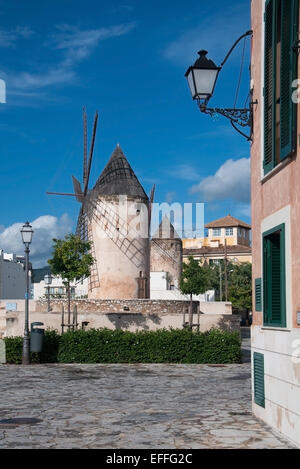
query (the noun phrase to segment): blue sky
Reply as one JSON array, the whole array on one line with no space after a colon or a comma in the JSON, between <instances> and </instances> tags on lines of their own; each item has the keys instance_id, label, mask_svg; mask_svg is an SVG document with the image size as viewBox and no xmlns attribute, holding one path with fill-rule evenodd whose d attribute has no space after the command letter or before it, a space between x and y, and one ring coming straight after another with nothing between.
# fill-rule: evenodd
<instances>
[{"instance_id":1,"label":"blue sky","mask_svg":"<svg viewBox=\"0 0 300 469\"><path fill-rule=\"evenodd\" d=\"M184 75L186 69L197 59L197 51L205 47L209 56L219 65L236 39L250 28L250 0L202 0L118 1L70 0L34 1L0 0L0 79L5 80L7 89L6 104L0 104L1 203L0 232L0 249L19 251L23 248L16 239L19 225L28 219L40 230L33 253L37 265L43 263L49 251L49 236L61 236L75 227L79 206L74 199L46 196L46 191L72 191L71 174L81 180L82 164L82 107L86 105L90 136L94 112L99 111L99 122L90 182L94 183L118 142L147 192L156 184L156 202L205 202L205 221L209 222L228 213L249 222L249 150L249 143L233 130L229 122L221 117L216 120L200 113L190 95ZM242 42L221 71L211 105L232 107L239 74L243 46ZM249 91L249 43L248 39L239 102L242 106Z\"/></svg>"}]
</instances>

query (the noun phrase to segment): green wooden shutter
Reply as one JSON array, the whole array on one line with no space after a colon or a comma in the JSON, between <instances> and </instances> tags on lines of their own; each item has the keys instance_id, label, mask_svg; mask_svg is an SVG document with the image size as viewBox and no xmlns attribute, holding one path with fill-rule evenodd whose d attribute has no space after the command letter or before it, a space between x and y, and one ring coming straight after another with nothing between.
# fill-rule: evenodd
<instances>
[{"instance_id":1,"label":"green wooden shutter","mask_svg":"<svg viewBox=\"0 0 300 469\"><path fill-rule=\"evenodd\" d=\"M275 78L275 69L274 50L273 43L274 45L275 26L274 22L276 6L276 0L269 0L266 2L265 13L265 46L264 57L265 61L264 66L264 170L265 174L271 170L274 166L274 115L275 109L274 100Z\"/></svg>"},{"instance_id":2,"label":"green wooden shutter","mask_svg":"<svg viewBox=\"0 0 300 469\"><path fill-rule=\"evenodd\" d=\"M268 315L269 309L269 292L270 284L268 276L268 253L269 249L268 248L269 246L268 241L266 237L263 237L263 307L264 325L267 325L269 322L269 313Z\"/></svg>"},{"instance_id":3,"label":"green wooden shutter","mask_svg":"<svg viewBox=\"0 0 300 469\"><path fill-rule=\"evenodd\" d=\"M296 121L295 117L296 107L292 100L292 82L296 75L297 54L293 49L298 23L298 0L281 0L281 54L280 87L280 160L282 160L291 154L295 149L295 141L296 131L294 130Z\"/></svg>"},{"instance_id":4,"label":"green wooden shutter","mask_svg":"<svg viewBox=\"0 0 300 469\"><path fill-rule=\"evenodd\" d=\"M286 327L286 299L285 268L285 226L283 224L266 233L263 234L263 270L263 281L264 289L263 293L264 317L264 324L267 326Z\"/></svg>"},{"instance_id":5,"label":"green wooden shutter","mask_svg":"<svg viewBox=\"0 0 300 469\"><path fill-rule=\"evenodd\" d=\"M280 257L281 253L280 244L280 235L278 236L273 235L269 237L270 249L270 267L269 278L271 282L270 297L270 302L271 306L270 311L270 322L275 325L276 324L281 325L281 266L281 261Z\"/></svg>"},{"instance_id":6,"label":"green wooden shutter","mask_svg":"<svg viewBox=\"0 0 300 469\"><path fill-rule=\"evenodd\" d=\"M261 312L262 310L262 279L260 278L256 279L255 280L255 309L257 312Z\"/></svg>"},{"instance_id":7,"label":"green wooden shutter","mask_svg":"<svg viewBox=\"0 0 300 469\"><path fill-rule=\"evenodd\" d=\"M254 400L256 404L265 407L265 394L264 371L264 355L260 353L254 352L253 357L253 367L254 389Z\"/></svg>"}]
</instances>

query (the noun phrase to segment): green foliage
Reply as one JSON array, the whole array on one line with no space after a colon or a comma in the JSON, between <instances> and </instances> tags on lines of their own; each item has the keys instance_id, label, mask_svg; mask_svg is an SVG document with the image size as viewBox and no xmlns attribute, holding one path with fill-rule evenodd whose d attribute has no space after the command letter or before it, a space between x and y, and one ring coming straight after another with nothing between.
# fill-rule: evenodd
<instances>
[{"instance_id":1,"label":"green foliage","mask_svg":"<svg viewBox=\"0 0 300 469\"><path fill-rule=\"evenodd\" d=\"M181 330L177 329L133 332L119 330L101 329L97 330L93 329L86 331L71 331L62 336L58 358L60 363L231 363L240 361L240 339L239 334L224 332L213 330L207 333L197 333L187 329Z\"/></svg>"},{"instance_id":2,"label":"green foliage","mask_svg":"<svg viewBox=\"0 0 300 469\"><path fill-rule=\"evenodd\" d=\"M215 292L216 297L216 301L223 301L224 297L225 282L224 269L224 263L223 259L220 259L218 263L213 263L209 265L210 273L211 273L210 277L210 281L209 290L214 290ZM221 297L221 293L220 289L222 288L222 299Z\"/></svg>"},{"instance_id":3,"label":"green foliage","mask_svg":"<svg viewBox=\"0 0 300 469\"><path fill-rule=\"evenodd\" d=\"M7 363L20 364L22 361L22 356L23 338L21 337L5 337L4 339L5 343L6 355L6 361Z\"/></svg>"},{"instance_id":4,"label":"green foliage","mask_svg":"<svg viewBox=\"0 0 300 469\"><path fill-rule=\"evenodd\" d=\"M40 354L36 353L31 353L30 355L31 363L56 363L58 358L58 353L60 341L61 336L57 332L53 330L46 330L44 336L44 340L43 349ZM7 337L4 338L6 349L6 359L7 363L11 363L20 364L22 361L23 337Z\"/></svg>"},{"instance_id":5,"label":"green foliage","mask_svg":"<svg viewBox=\"0 0 300 469\"><path fill-rule=\"evenodd\" d=\"M94 260L91 254L89 254L91 247L91 242L84 242L76 235L71 234L66 236L64 240L53 239L54 245L54 250L52 259L47 260L51 268L51 272L55 275L60 275L68 283L74 280L78 280L84 277L88 277L90 274L91 265L93 264Z\"/></svg>"},{"instance_id":6,"label":"green foliage","mask_svg":"<svg viewBox=\"0 0 300 469\"><path fill-rule=\"evenodd\" d=\"M183 263L182 271L182 275L180 285L180 289L183 294L198 295L206 292L211 284L211 272L208 266L205 263L202 267L197 260L190 256L187 263Z\"/></svg>"},{"instance_id":7,"label":"green foliage","mask_svg":"<svg viewBox=\"0 0 300 469\"><path fill-rule=\"evenodd\" d=\"M252 310L252 265L248 262L244 262L239 264L231 262L227 262L228 295L228 301L232 302L233 307L240 310L246 310L244 309ZM215 290L216 294L216 299L220 301L224 300L225 290L224 260L223 259L217 264L213 264L209 266L210 272L210 280L209 289ZM222 298L220 298L220 278L221 276L222 292Z\"/></svg>"},{"instance_id":8,"label":"green foliage","mask_svg":"<svg viewBox=\"0 0 300 469\"><path fill-rule=\"evenodd\" d=\"M193 332L188 329L178 329L132 332L120 330L100 329L70 331L60 336L54 331L46 331L44 347L42 354L32 354L32 363L169 363L238 363L241 359L241 346L240 335L236 333L213 330L203 333ZM22 337L5 338L7 353L7 363L21 363L22 349Z\"/></svg>"},{"instance_id":9,"label":"green foliage","mask_svg":"<svg viewBox=\"0 0 300 469\"><path fill-rule=\"evenodd\" d=\"M231 264L230 270L228 278L228 298L232 303L233 307L242 310L246 309L248 310L252 310L252 267L251 263L245 262L247 263L235 264Z\"/></svg>"}]
</instances>

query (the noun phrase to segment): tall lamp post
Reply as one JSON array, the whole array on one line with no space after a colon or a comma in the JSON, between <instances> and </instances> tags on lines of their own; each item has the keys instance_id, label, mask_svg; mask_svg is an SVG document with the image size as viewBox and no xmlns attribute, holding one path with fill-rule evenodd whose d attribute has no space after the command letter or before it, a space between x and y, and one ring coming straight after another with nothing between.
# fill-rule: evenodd
<instances>
[{"instance_id":1,"label":"tall lamp post","mask_svg":"<svg viewBox=\"0 0 300 469\"><path fill-rule=\"evenodd\" d=\"M48 312L52 311L51 310L50 303L50 286L52 283L52 278L51 274L46 274L44 277L44 281L47 286L47 294Z\"/></svg>"},{"instance_id":2,"label":"tall lamp post","mask_svg":"<svg viewBox=\"0 0 300 469\"><path fill-rule=\"evenodd\" d=\"M248 31L238 38L227 54L225 58L219 67L211 60L207 58L207 51L204 50L198 51L199 57L193 65L189 67L185 74L192 96L193 100L196 100L200 111L211 116L218 114L222 115L230 120L232 126L243 136L249 141L252 140L252 123L253 105L258 103L250 101L249 107L241 108L210 108L206 106L213 95L219 74L231 54L239 42L244 38L253 35L252 30ZM248 127L251 129L247 135L241 128L247 128ZM252 95L250 90L250 100Z\"/></svg>"},{"instance_id":3,"label":"tall lamp post","mask_svg":"<svg viewBox=\"0 0 300 469\"><path fill-rule=\"evenodd\" d=\"M30 253L29 247L32 241L33 231L32 227L28 221L22 226L21 232L22 240L25 247L25 260L26 282L25 305L25 318L24 337L23 341L22 364L25 365L30 365L30 347L29 324L29 251Z\"/></svg>"}]
</instances>

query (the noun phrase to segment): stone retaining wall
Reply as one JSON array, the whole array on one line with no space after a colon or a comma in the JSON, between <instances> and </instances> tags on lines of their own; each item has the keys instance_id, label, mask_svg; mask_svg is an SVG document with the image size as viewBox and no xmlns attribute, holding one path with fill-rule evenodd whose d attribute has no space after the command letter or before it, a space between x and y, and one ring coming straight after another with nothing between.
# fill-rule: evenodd
<instances>
[{"instance_id":1,"label":"stone retaining wall","mask_svg":"<svg viewBox=\"0 0 300 469\"><path fill-rule=\"evenodd\" d=\"M155 330L165 328L182 328L184 320L188 322L188 307L191 302L185 301L163 300L77 300L70 303L72 311L77 305L78 323L80 328L84 322L88 323L87 328L99 328L106 327L112 329L124 329L132 331L141 330ZM64 308L64 322L67 323L67 300L61 300L51 301L52 312L47 312L47 301L31 301L29 307L29 322L43 322L45 328L57 329L60 333L62 320L62 305ZM6 311L5 301L1 300L0 305L0 336L22 336L24 329L24 301L19 300L15 301L16 310ZM213 314L211 307L209 314L199 314L200 331L206 331L213 327L224 330L239 330L239 316L227 314ZM198 324L198 317L197 313L199 302L193 302L193 323Z\"/></svg>"}]
</instances>

